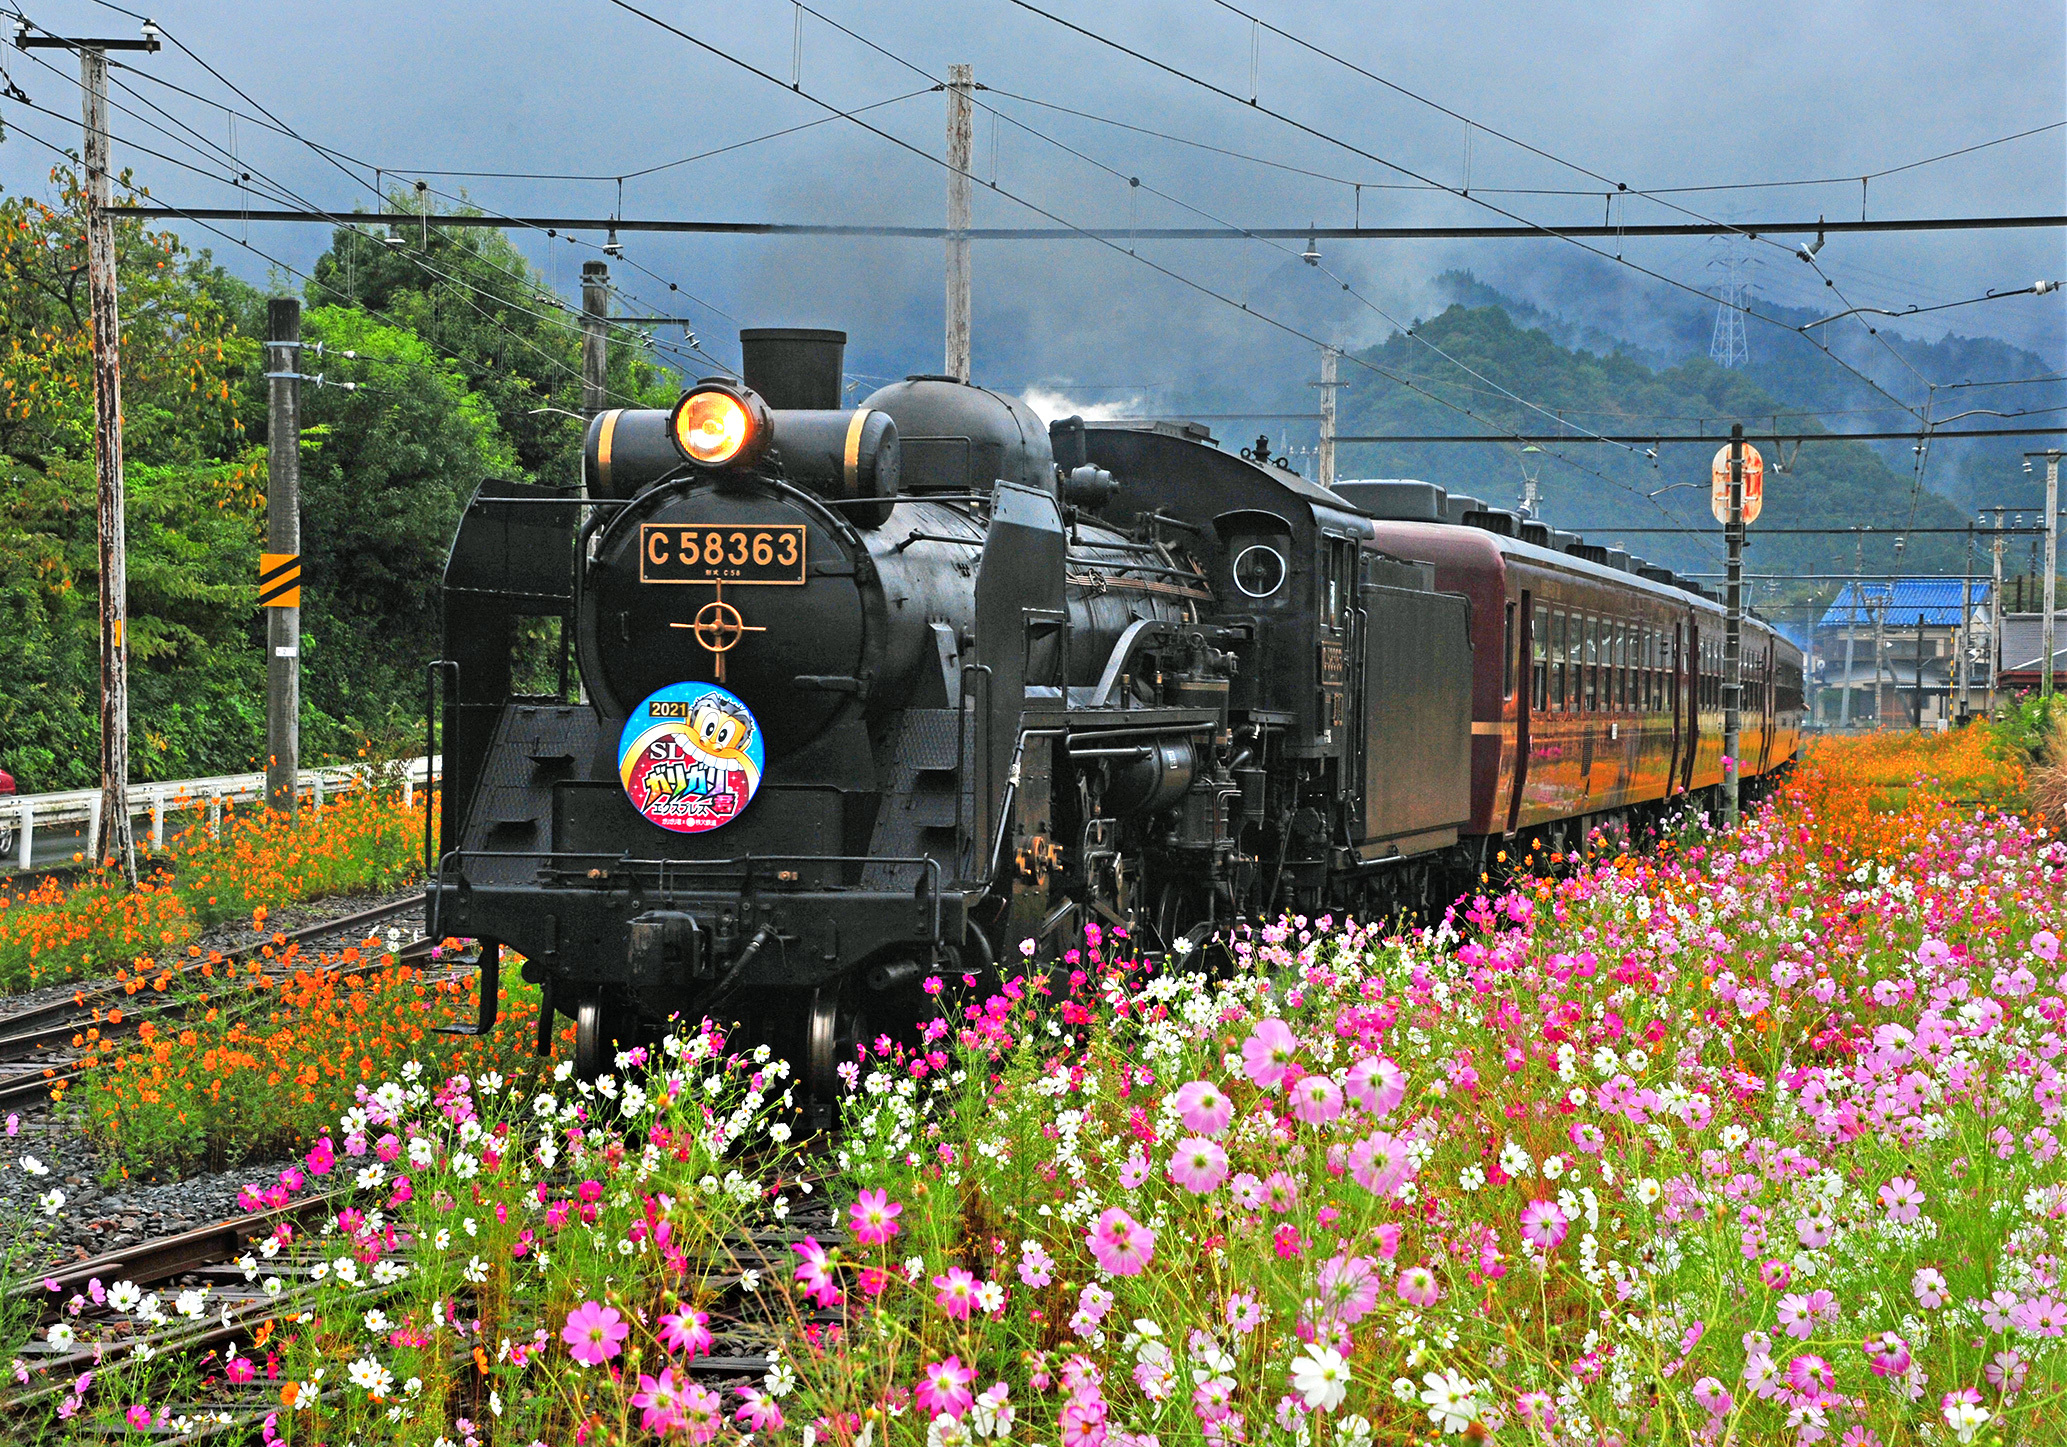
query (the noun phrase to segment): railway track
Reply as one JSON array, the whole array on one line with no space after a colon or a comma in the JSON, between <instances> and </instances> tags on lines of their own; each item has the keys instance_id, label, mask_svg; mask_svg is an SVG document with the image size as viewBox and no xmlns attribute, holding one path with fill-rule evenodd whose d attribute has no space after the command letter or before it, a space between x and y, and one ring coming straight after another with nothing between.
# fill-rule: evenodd
<instances>
[{"instance_id":1,"label":"railway track","mask_svg":"<svg viewBox=\"0 0 2067 1447\"><path fill-rule=\"evenodd\" d=\"M79 1375L134 1358L184 1357L198 1362L210 1352L261 1348L272 1328L307 1309L317 1293L310 1270L319 1257L310 1248L325 1217L344 1203L343 1192L212 1223L80 1263L10 1289L14 1303L35 1311L37 1332L22 1353L35 1378L27 1387L0 1395L0 1422L19 1422L54 1409ZM782 1227L728 1234L691 1267L705 1289L717 1294L710 1317L711 1354L673 1362L678 1372L718 1387L748 1383L769 1370L776 1333L770 1322L793 1244L808 1237L837 1238L834 1216L829 1208ZM193 1374L208 1390L185 1401L165 1403L172 1430L155 1437L160 1444L209 1441L252 1429L279 1404L277 1383L262 1378L239 1385L219 1371ZM115 1307L108 1290L119 1281L172 1301L169 1320L154 1327ZM284 1224L291 1239L252 1279L238 1262L263 1238L279 1234ZM72 1339L54 1348L42 1330L61 1320L71 1328ZM775 1288L765 1297L743 1288L750 1271ZM840 1313L819 1310L803 1320L837 1324ZM179 1300L189 1293L200 1307L190 1315L178 1315ZM266 1277L278 1277L283 1285L276 1295L265 1290ZM369 1287L365 1304L375 1305L384 1292ZM101 1300L85 1295L98 1282Z\"/></svg>"},{"instance_id":2,"label":"railway track","mask_svg":"<svg viewBox=\"0 0 2067 1447\"><path fill-rule=\"evenodd\" d=\"M217 961L190 961L163 972L171 977L162 1001L133 1007L125 1003L135 998L123 985L110 982L77 991L73 995L0 1017L0 1065L37 1061L36 1067L0 1074L0 1106L45 1099L55 1089L75 1083L88 1068L84 1058L93 1042L81 1039L91 1030L95 1041L134 1031L144 1023L180 1009L171 986L200 978L204 969ZM218 952L222 962L243 963L262 956L268 948L279 950L338 937L360 944L376 926L423 906L423 895L417 894L365 910L277 933L235 950ZM426 958L432 942L418 937L397 952L405 961Z\"/></svg>"}]
</instances>

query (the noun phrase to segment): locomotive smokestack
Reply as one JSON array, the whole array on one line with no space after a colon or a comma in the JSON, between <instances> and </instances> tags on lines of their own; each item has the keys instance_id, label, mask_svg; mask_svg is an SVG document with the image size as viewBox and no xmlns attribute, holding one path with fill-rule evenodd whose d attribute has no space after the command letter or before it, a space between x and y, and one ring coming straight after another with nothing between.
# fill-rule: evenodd
<instances>
[{"instance_id":1,"label":"locomotive smokestack","mask_svg":"<svg viewBox=\"0 0 2067 1447\"><path fill-rule=\"evenodd\" d=\"M740 331L744 383L774 409L841 409L844 348L848 336L843 331L801 328L753 328Z\"/></svg>"}]
</instances>

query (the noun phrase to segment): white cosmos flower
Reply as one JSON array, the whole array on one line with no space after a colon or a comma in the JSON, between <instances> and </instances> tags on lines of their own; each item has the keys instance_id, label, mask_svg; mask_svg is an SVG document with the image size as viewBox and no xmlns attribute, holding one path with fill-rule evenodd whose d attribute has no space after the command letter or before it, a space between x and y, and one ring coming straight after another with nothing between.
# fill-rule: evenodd
<instances>
[{"instance_id":1,"label":"white cosmos flower","mask_svg":"<svg viewBox=\"0 0 2067 1447\"><path fill-rule=\"evenodd\" d=\"M43 1212L46 1216L53 1217L62 1209L66 1200L65 1194L61 1189L53 1188L38 1199Z\"/></svg>"},{"instance_id":2,"label":"white cosmos flower","mask_svg":"<svg viewBox=\"0 0 2067 1447\"><path fill-rule=\"evenodd\" d=\"M1333 1411L1345 1400L1351 1374L1345 1359L1334 1350L1318 1343L1309 1343L1301 1356L1295 1359L1290 1371L1291 1386L1303 1399L1309 1410Z\"/></svg>"},{"instance_id":3,"label":"white cosmos flower","mask_svg":"<svg viewBox=\"0 0 2067 1447\"><path fill-rule=\"evenodd\" d=\"M126 1312L133 1310L140 1301L142 1294L141 1289L133 1282L125 1280L116 1282L109 1290L108 1299L110 1306L117 1311Z\"/></svg>"},{"instance_id":4,"label":"white cosmos flower","mask_svg":"<svg viewBox=\"0 0 2067 1447\"><path fill-rule=\"evenodd\" d=\"M262 1289L269 1298L278 1298L284 1289L284 1284L280 1276L274 1275L266 1278L262 1285Z\"/></svg>"},{"instance_id":5,"label":"white cosmos flower","mask_svg":"<svg viewBox=\"0 0 2067 1447\"><path fill-rule=\"evenodd\" d=\"M56 1352L67 1352L74 1343L75 1337L73 1329L67 1324L61 1322L51 1326L47 1332L47 1340L51 1349Z\"/></svg>"},{"instance_id":6,"label":"white cosmos flower","mask_svg":"<svg viewBox=\"0 0 2067 1447\"><path fill-rule=\"evenodd\" d=\"M201 1290L189 1289L181 1292L175 1300L175 1309L180 1316L189 1319L197 1319L205 1310L205 1292Z\"/></svg>"},{"instance_id":7,"label":"white cosmos flower","mask_svg":"<svg viewBox=\"0 0 2067 1447\"><path fill-rule=\"evenodd\" d=\"M1425 1389L1419 1394L1421 1403L1428 1407L1430 1420L1445 1434L1463 1431L1477 1415L1475 1383L1456 1373L1437 1371L1424 1374Z\"/></svg>"}]
</instances>

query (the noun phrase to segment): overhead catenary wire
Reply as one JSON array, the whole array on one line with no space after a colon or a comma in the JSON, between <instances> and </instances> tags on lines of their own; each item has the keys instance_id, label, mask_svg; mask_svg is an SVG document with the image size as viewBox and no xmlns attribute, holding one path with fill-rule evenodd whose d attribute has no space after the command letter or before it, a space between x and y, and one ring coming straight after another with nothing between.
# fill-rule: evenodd
<instances>
[{"instance_id":1,"label":"overhead catenary wire","mask_svg":"<svg viewBox=\"0 0 2067 1447\"><path fill-rule=\"evenodd\" d=\"M578 334L578 325L563 316L555 316L526 307L512 298L500 297L482 289L467 278L442 270L423 257L412 251L404 251L404 258L425 274L460 289L459 300L515 343L534 354L549 367L555 369L570 381L578 382L581 378L578 369L538 347L535 342L510 328L501 320L465 293L470 292L508 310L530 316L539 321L559 325ZM256 171L256 178L291 200L306 205L307 201L262 171ZM348 226L363 219L363 213L321 212L320 217L331 224ZM164 210L203 225L208 218L206 214L185 208L160 206ZM554 296L542 295L541 301L577 318L581 314ZM212 226L207 226L212 233L233 241L259 255L265 254L248 246L248 242L240 240ZM148 119L118 106L144 124L162 133L164 129ZM116 135L115 139L132 148L149 152L149 148L139 146L127 137ZM49 68L73 85L79 84L77 79L54 67ZM610 388L619 399L636 403L638 399ZM368 308L369 314L380 315L392 325L401 326L406 325ZM212 219L235 219L238 212L226 217L217 217ZM182 163L168 157L160 157L177 165ZM289 268L297 277L305 273ZM168 31L166 39L174 39ZM522 282L522 278L514 278L510 280ZM60 154L71 154L60 149ZM55 112L44 112L56 116Z\"/></svg>"},{"instance_id":2,"label":"overhead catenary wire","mask_svg":"<svg viewBox=\"0 0 2067 1447\"><path fill-rule=\"evenodd\" d=\"M992 182L992 192L1056 224L1083 235L1208 298L1241 311L1278 330L1319 348L1330 344L1283 319L1272 316L1114 240L1093 235L1070 220ZM610 0L611 4L773 85L784 84L751 62L709 42L625 0ZM1481 417L1411 380L1352 352L1344 354L1354 364L1482 423ZM947 161L867 121L850 115L850 122L930 164L945 168ZM805 5L804 10L860 42L924 76L929 73ZM1636 492L1586 464L1552 453L1560 461L1632 493ZM844 114L838 106L803 88L784 85L785 89L827 110ZM1487 437L1487 441L1500 441L1498 433Z\"/></svg>"},{"instance_id":3,"label":"overhead catenary wire","mask_svg":"<svg viewBox=\"0 0 2067 1447\"><path fill-rule=\"evenodd\" d=\"M1246 100L1223 87L1035 5L1029 0L1006 0L1013 5L1090 40L1292 128L1429 185L1436 186L1485 209L1546 236L1563 240L1602 260L1611 261L1699 297L1712 304L1728 306L1767 325L1804 337L1838 365L1915 416L1918 410L1893 395L1875 379L1842 358L1821 341L1742 302L1729 303L1698 287L1586 242L1572 227L1560 228L1540 223L1479 196L1469 195L1405 165L1372 152L1256 100ZM1739 234L1758 239L1743 226L1725 226L1722 234Z\"/></svg>"}]
</instances>

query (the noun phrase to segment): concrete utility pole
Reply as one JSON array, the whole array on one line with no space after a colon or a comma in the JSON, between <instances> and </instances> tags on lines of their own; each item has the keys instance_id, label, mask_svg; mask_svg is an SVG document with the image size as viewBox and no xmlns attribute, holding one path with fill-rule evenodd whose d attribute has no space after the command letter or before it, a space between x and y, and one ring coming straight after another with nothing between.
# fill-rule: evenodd
<instances>
[{"instance_id":1,"label":"concrete utility pole","mask_svg":"<svg viewBox=\"0 0 2067 1447\"><path fill-rule=\"evenodd\" d=\"M1875 730L1879 731L1883 724L1882 660L1884 652L1884 629L1888 598L1876 600L1873 616L1874 699L1873 724Z\"/></svg>"},{"instance_id":2,"label":"concrete utility pole","mask_svg":"<svg viewBox=\"0 0 2067 1447\"><path fill-rule=\"evenodd\" d=\"M1742 574L1744 471L1744 430L1741 423L1733 425L1730 447L1726 543L1726 618L1723 697L1724 721L1723 821L1725 828L1734 829L1740 821L1739 762L1742 681L1741 672Z\"/></svg>"},{"instance_id":3,"label":"concrete utility pole","mask_svg":"<svg viewBox=\"0 0 2067 1447\"><path fill-rule=\"evenodd\" d=\"M2002 590L2002 569L2004 542L2002 534L2004 509L1998 506L1995 510L1995 537L1992 547L1992 577L1989 606L1991 646L1988 679L1988 711L1992 719L1997 705L1997 676L2000 670L2003 603Z\"/></svg>"},{"instance_id":4,"label":"concrete utility pole","mask_svg":"<svg viewBox=\"0 0 2067 1447\"><path fill-rule=\"evenodd\" d=\"M607 339L606 332L610 294L610 278L607 261L593 260L582 263L582 335L583 411L591 419L607 406Z\"/></svg>"},{"instance_id":5,"label":"concrete utility pole","mask_svg":"<svg viewBox=\"0 0 2067 1447\"><path fill-rule=\"evenodd\" d=\"M300 300L294 298L274 298L268 304L269 415L267 513L268 552L261 558L260 603L267 616L267 802L270 809L293 816L298 807L299 619L300 567L299 486Z\"/></svg>"},{"instance_id":6,"label":"concrete utility pole","mask_svg":"<svg viewBox=\"0 0 2067 1447\"><path fill-rule=\"evenodd\" d=\"M948 234L945 242L946 276L945 373L965 382L971 378L971 301L972 287L969 230L972 223L970 173L973 120L973 65L953 64L949 68L947 122L948 189L946 223Z\"/></svg>"},{"instance_id":7,"label":"concrete utility pole","mask_svg":"<svg viewBox=\"0 0 2067 1447\"><path fill-rule=\"evenodd\" d=\"M1968 528L1962 595L1960 624L1954 663L1958 671L1959 717L1963 720L1970 715L1970 638L1972 622L1972 587L1974 530L1971 521Z\"/></svg>"},{"instance_id":8,"label":"concrete utility pole","mask_svg":"<svg viewBox=\"0 0 2067 1447\"><path fill-rule=\"evenodd\" d=\"M1337 395L1340 349L1325 346L1322 351L1320 388L1321 396L1320 435L1318 457L1318 481L1321 486L1332 489L1336 480Z\"/></svg>"},{"instance_id":9,"label":"concrete utility pole","mask_svg":"<svg viewBox=\"0 0 2067 1447\"><path fill-rule=\"evenodd\" d=\"M2054 691L2054 670L2059 517L2058 483L2060 451L2051 450L2044 453L2026 455L2045 457L2046 465L2044 575L2042 586L2044 612L2041 627L2042 674L2040 691L2042 697L2049 697Z\"/></svg>"},{"instance_id":10,"label":"concrete utility pole","mask_svg":"<svg viewBox=\"0 0 2067 1447\"><path fill-rule=\"evenodd\" d=\"M116 859L128 883L136 884L137 870L128 795L128 658L126 580L126 508L123 453L118 287L111 201L111 147L107 111L107 52L111 50L156 52L161 46L155 27L146 21L142 38L66 38L47 33L31 34L26 22L17 20L16 45L22 49L68 49L78 52L82 72L88 294L91 318L95 450L98 498L98 556L101 677L100 754L102 785L97 828L88 842L94 864Z\"/></svg>"},{"instance_id":11,"label":"concrete utility pole","mask_svg":"<svg viewBox=\"0 0 2067 1447\"><path fill-rule=\"evenodd\" d=\"M1846 617L1843 680L1840 708L1840 729L1849 728L1853 679L1854 648L1856 633L1856 615L1859 605L1858 591L1855 583Z\"/></svg>"},{"instance_id":12,"label":"concrete utility pole","mask_svg":"<svg viewBox=\"0 0 2067 1447\"><path fill-rule=\"evenodd\" d=\"M1922 728L1924 703L1924 687L1922 673L1925 645L1925 615L1920 611L1917 616L1915 661L1913 678L1914 726L1918 731Z\"/></svg>"}]
</instances>

